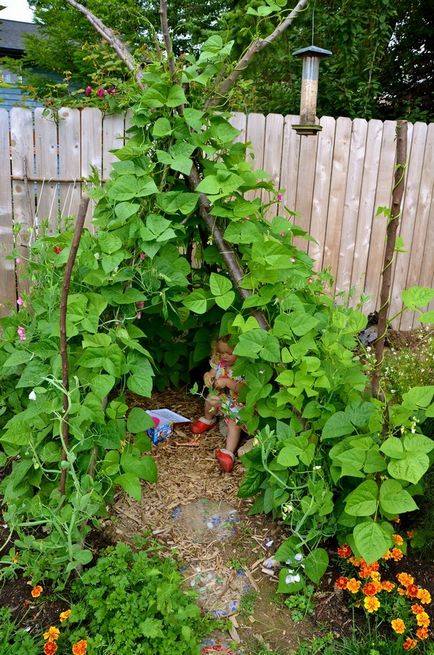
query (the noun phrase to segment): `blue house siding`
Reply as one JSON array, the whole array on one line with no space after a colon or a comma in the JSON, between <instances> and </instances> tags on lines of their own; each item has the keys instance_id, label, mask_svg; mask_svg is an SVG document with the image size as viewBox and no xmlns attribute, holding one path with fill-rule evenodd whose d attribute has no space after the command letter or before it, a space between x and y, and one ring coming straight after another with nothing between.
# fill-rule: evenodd
<instances>
[{"instance_id":1,"label":"blue house siding","mask_svg":"<svg viewBox=\"0 0 434 655\"><path fill-rule=\"evenodd\" d=\"M20 89L11 87L12 88L0 88L0 108L2 109L11 110L13 106L17 106L26 107L32 109L43 106L42 103L36 101L28 98L22 93Z\"/></svg>"}]
</instances>

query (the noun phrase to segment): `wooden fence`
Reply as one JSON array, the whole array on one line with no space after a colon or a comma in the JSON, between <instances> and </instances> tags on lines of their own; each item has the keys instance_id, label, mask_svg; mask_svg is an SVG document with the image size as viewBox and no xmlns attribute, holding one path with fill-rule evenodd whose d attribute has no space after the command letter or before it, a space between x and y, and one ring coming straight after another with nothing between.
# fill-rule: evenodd
<instances>
[{"instance_id":1,"label":"wooden fence","mask_svg":"<svg viewBox=\"0 0 434 655\"><path fill-rule=\"evenodd\" d=\"M389 121L323 117L320 121L323 129L317 137L299 137L292 128L299 116L268 115L235 113L232 122L240 131L239 139L250 142L255 167L266 170L283 193L285 205L297 212L296 222L312 234L317 243L298 242L315 260L317 269L328 268L336 279L336 292L352 293L351 303L357 303L361 293L369 296L363 310L368 313L377 308L387 218L376 215L378 207L390 207L395 155L395 122ZM13 225L21 224L20 244L33 235L32 227L46 219L52 231L62 224L62 217L76 215L84 181L95 172L105 181L116 158L111 151L124 143L128 116L105 116L97 109L61 109L57 121L45 115L42 109L30 110L15 108L10 111L0 110L0 303L14 305L20 276L14 261L5 259L13 245ZM405 189L400 233L403 239L405 252L398 253L394 264L391 315L399 311L401 291L410 286L434 286L434 124L408 124L408 162L405 175ZM407 312L394 325L406 331L417 324L417 317ZM272 207L269 214L277 213L277 207Z\"/></svg>"}]
</instances>

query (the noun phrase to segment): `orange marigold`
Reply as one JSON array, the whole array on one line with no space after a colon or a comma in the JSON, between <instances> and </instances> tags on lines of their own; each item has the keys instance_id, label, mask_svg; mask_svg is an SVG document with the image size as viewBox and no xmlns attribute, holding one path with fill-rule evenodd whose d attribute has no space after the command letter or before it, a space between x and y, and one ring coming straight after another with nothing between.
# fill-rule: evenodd
<instances>
[{"instance_id":1,"label":"orange marigold","mask_svg":"<svg viewBox=\"0 0 434 655\"><path fill-rule=\"evenodd\" d=\"M406 587L414 583L414 577L405 572L401 572L396 576L398 580L402 585Z\"/></svg>"},{"instance_id":2,"label":"orange marigold","mask_svg":"<svg viewBox=\"0 0 434 655\"><path fill-rule=\"evenodd\" d=\"M400 561L403 557L403 553L400 549L396 548L393 548L391 551L391 556L394 560L395 561Z\"/></svg>"},{"instance_id":3,"label":"orange marigold","mask_svg":"<svg viewBox=\"0 0 434 655\"><path fill-rule=\"evenodd\" d=\"M431 595L428 590L421 588L418 591L417 597L420 601L423 604L427 604L431 603Z\"/></svg>"},{"instance_id":4,"label":"orange marigold","mask_svg":"<svg viewBox=\"0 0 434 655\"><path fill-rule=\"evenodd\" d=\"M426 627L422 627L418 629L417 628L416 633L417 635L420 640L424 640L428 638L428 628Z\"/></svg>"},{"instance_id":5,"label":"orange marigold","mask_svg":"<svg viewBox=\"0 0 434 655\"><path fill-rule=\"evenodd\" d=\"M392 558L392 554L390 550L387 550L385 554L383 555L382 559L387 561L388 560Z\"/></svg>"},{"instance_id":6,"label":"orange marigold","mask_svg":"<svg viewBox=\"0 0 434 655\"><path fill-rule=\"evenodd\" d=\"M399 634L403 634L406 628L405 624L403 620L398 618L399 619L393 619L391 622L392 629L393 629L395 633Z\"/></svg>"},{"instance_id":7,"label":"orange marigold","mask_svg":"<svg viewBox=\"0 0 434 655\"><path fill-rule=\"evenodd\" d=\"M69 609L64 611L59 614L59 619L62 623L67 620L70 616L71 614L71 610Z\"/></svg>"},{"instance_id":8,"label":"orange marigold","mask_svg":"<svg viewBox=\"0 0 434 655\"><path fill-rule=\"evenodd\" d=\"M401 535L397 534L393 534L392 537L393 540L395 544L399 546L403 544L404 542L404 541Z\"/></svg>"},{"instance_id":9,"label":"orange marigold","mask_svg":"<svg viewBox=\"0 0 434 655\"><path fill-rule=\"evenodd\" d=\"M395 584L390 581L383 581L382 584L382 589L389 593L395 588Z\"/></svg>"},{"instance_id":10,"label":"orange marigold","mask_svg":"<svg viewBox=\"0 0 434 655\"><path fill-rule=\"evenodd\" d=\"M416 619L418 626L423 627L428 627L430 624L430 620L428 614L425 612L421 612L416 615Z\"/></svg>"},{"instance_id":11,"label":"orange marigold","mask_svg":"<svg viewBox=\"0 0 434 655\"><path fill-rule=\"evenodd\" d=\"M346 589L348 581L348 579L347 577L341 576L336 580L335 585L338 589Z\"/></svg>"},{"instance_id":12,"label":"orange marigold","mask_svg":"<svg viewBox=\"0 0 434 655\"><path fill-rule=\"evenodd\" d=\"M352 555L352 551L349 545L344 545L340 547L337 550L338 555L343 558L347 558L351 556Z\"/></svg>"},{"instance_id":13,"label":"orange marigold","mask_svg":"<svg viewBox=\"0 0 434 655\"><path fill-rule=\"evenodd\" d=\"M417 640L407 637L407 638L403 644L403 648L406 650L410 650L414 649L417 645Z\"/></svg>"},{"instance_id":14,"label":"orange marigold","mask_svg":"<svg viewBox=\"0 0 434 655\"><path fill-rule=\"evenodd\" d=\"M363 563L363 559L354 557L350 557L348 560L349 564L350 563L357 568Z\"/></svg>"},{"instance_id":15,"label":"orange marigold","mask_svg":"<svg viewBox=\"0 0 434 655\"><path fill-rule=\"evenodd\" d=\"M59 637L60 633L59 629L53 626L50 626L47 632L46 631L43 635L44 640L52 641L56 641Z\"/></svg>"},{"instance_id":16,"label":"orange marigold","mask_svg":"<svg viewBox=\"0 0 434 655\"><path fill-rule=\"evenodd\" d=\"M407 587L407 596L411 598L417 598L418 596L419 587L417 585L413 584L412 584Z\"/></svg>"},{"instance_id":17,"label":"orange marigold","mask_svg":"<svg viewBox=\"0 0 434 655\"><path fill-rule=\"evenodd\" d=\"M370 575L372 581L373 580L375 582L380 582L381 578L381 574L377 571L372 571Z\"/></svg>"},{"instance_id":18,"label":"orange marigold","mask_svg":"<svg viewBox=\"0 0 434 655\"><path fill-rule=\"evenodd\" d=\"M72 647L72 651L73 655L84 655L86 654L87 646L87 641L85 640L80 640L79 642L75 643Z\"/></svg>"},{"instance_id":19,"label":"orange marigold","mask_svg":"<svg viewBox=\"0 0 434 655\"><path fill-rule=\"evenodd\" d=\"M406 533L408 537L408 538L412 539L413 538L415 534L415 530L413 529L409 530Z\"/></svg>"},{"instance_id":20,"label":"orange marigold","mask_svg":"<svg viewBox=\"0 0 434 655\"><path fill-rule=\"evenodd\" d=\"M372 613L376 611L377 611L381 604L376 596L366 596L364 600L364 606L368 613Z\"/></svg>"},{"instance_id":21,"label":"orange marigold","mask_svg":"<svg viewBox=\"0 0 434 655\"><path fill-rule=\"evenodd\" d=\"M53 655L57 652L58 647L55 641L49 641L44 644L43 650L45 654L46 655Z\"/></svg>"},{"instance_id":22,"label":"orange marigold","mask_svg":"<svg viewBox=\"0 0 434 655\"><path fill-rule=\"evenodd\" d=\"M419 614L425 611L423 607L421 605L417 604L413 604L411 607L412 612L415 614Z\"/></svg>"},{"instance_id":23,"label":"orange marigold","mask_svg":"<svg viewBox=\"0 0 434 655\"><path fill-rule=\"evenodd\" d=\"M369 582L363 586L362 591L366 596L373 596L381 590L381 583Z\"/></svg>"},{"instance_id":24,"label":"orange marigold","mask_svg":"<svg viewBox=\"0 0 434 655\"><path fill-rule=\"evenodd\" d=\"M43 588L41 585L37 585L31 590L31 594L33 598L36 598L40 596L43 592Z\"/></svg>"},{"instance_id":25,"label":"orange marigold","mask_svg":"<svg viewBox=\"0 0 434 655\"><path fill-rule=\"evenodd\" d=\"M406 594L406 589L402 588L398 588L397 590L399 595L401 596L405 596Z\"/></svg>"},{"instance_id":26,"label":"orange marigold","mask_svg":"<svg viewBox=\"0 0 434 655\"><path fill-rule=\"evenodd\" d=\"M354 579L356 578L352 578L350 579L349 579L346 587L348 591L349 591L354 594L358 592L361 586L361 581Z\"/></svg>"}]
</instances>

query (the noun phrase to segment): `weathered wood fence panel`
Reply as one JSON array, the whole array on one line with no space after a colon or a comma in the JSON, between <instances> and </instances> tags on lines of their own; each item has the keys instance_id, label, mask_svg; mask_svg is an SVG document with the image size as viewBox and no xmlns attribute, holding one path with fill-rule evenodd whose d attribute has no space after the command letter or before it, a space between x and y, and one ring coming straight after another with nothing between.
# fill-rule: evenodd
<instances>
[{"instance_id":1,"label":"weathered wood fence panel","mask_svg":"<svg viewBox=\"0 0 434 655\"><path fill-rule=\"evenodd\" d=\"M250 143L254 168L267 170L271 178L281 190L284 204L296 213L295 222L311 233L316 242L308 242L298 239L296 243L314 257L316 270L328 268L336 280L335 291L350 295L350 303L356 304L362 293L369 296L363 310L369 313L377 307L387 219L377 213L377 208L390 206L395 156L395 122L389 121L323 117L320 122L323 128L317 137L299 137L292 128L299 116L290 116L235 113L232 120L234 126L241 131L237 140ZM45 223L51 232L63 227L65 217L76 216L84 182L96 173L103 181L108 178L115 156L112 151L123 145L131 115L105 116L97 109L61 109L57 116L51 116L41 109L29 110L14 107L10 113L0 108L0 296L0 313L16 302L16 294L25 289L18 263L6 258L14 246L14 228L20 224L22 229L15 243L19 255L25 258L28 245L34 234L34 227ZM405 188L400 233L406 250L397 254L393 272L392 313L398 312L401 307L400 297L403 289L413 285L434 286L434 124L408 124L408 162L405 174ZM409 329L418 324L415 316L408 313L395 321L396 328ZM267 212L270 219L281 209L274 203ZM270 200L268 192L262 191L261 196L266 203ZM92 208L91 204L86 222L90 223Z\"/></svg>"}]
</instances>

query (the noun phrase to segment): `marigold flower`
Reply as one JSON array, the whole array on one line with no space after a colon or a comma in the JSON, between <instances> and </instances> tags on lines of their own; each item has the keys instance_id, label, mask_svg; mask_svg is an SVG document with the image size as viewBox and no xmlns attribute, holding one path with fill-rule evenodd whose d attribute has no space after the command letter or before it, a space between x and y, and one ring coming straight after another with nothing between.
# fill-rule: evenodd
<instances>
[{"instance_id":1,"label":"marigold flower","mask_svg":"<svg viewBox=\"0 0 434 655\"><path fill-rule=\"evenodd\" d=\"M415 530L413 529L406 531L406 533L408 538L411 539L413 538L415 534Z\"/></svg>"},{"instance_id":2,"label":"marigold flower","mask_svg":"<svg viewBox=\"0 0 434 655\"><path fill-rule=\"evenodd\" d=\"M417 640L407 637L407 638L403 644L403 648L406 650L410 650L414 649L417 645Z\"/></svg>"},{"instance_id":3,"label":"marigold flower","mask_svg":"<svg viewBox=\"0 0 434 655\"><path fill-rule=\"evenodd\" d=\"M406 628L405 624L403 620L398 618L399 619L392 619L391 624L392 628L396 634L403 634Z\"/></svg>"},{"instance_id":4,"label":"marigold flower","mask_svg":"<svg viewBox=\"0 0 434 655\"><path fill-rule=\"evenodd\" d=\"M36 598L40 596L43 592L43 587L39 585L37 585L31 590L31 594L33 598Z\"/></svg>"},{"instance_id":5,"label":"marigold flower","mask_svg":"<svg viewBox=\"0 0 434 655\"><path fill-rule=\"evenodd\" d=\"M417 598L418 596L419 587L418 586L414 584L410 584L407 588L407 596L411 598Z\"/></svg>"},{"instance_id":6,"label":"marigold flower","mask_svg":"<svg viewBox=\"0 0 434 655\"><path fill-rule=\"evenodd\" d=\"M411 607L411 611L415 614L419 614L424 612L425 611L423 607L421 605L417 604L413 604Z\"/></svg>"},{"instance_id":7,"label":"marigold flower","mask_svg":"<svg viewBox=\"0 0 434 655\"><path fill-rule=\"evenodd\" d=\"M44 644L43 650L45 654L46 655L53 655L57 652L58 647L55 641L49 641Z\"/></svg>"},{"instance_id":8,"label":"marigold flower","mask_svg":"<svg viewBox=\"0 0 434 655\"><path fill-rule=\"evenodd\" d=\"M81 640L78 642L72 645L72 651L73 655L84 655L86 654L87 646L87 641L85 640Z\"/></svg>"},{"instance_id":9,"label":"marigold flower","mask_svg":"<svg viewBox=\"0 0 434 655\"><path fill-rule=\"evenodd\" d=\"M383 555L382 559L386 561L392 558L392 554L390 550L387 550L385 554Z\"/></svg>"},{"instance_id":10,"label":"marigold flower","mask_svg":"<svg viewBox=\"0 0 434 655\"><path fill-rule=\"evenodd\" d=\"M431 603L431 595L428 590L421 588L418 591L417 597L420 601L423 604L427 604Z\"/></svg>"},{"instance_id":11,"label":"marigold flower","mask_svg":"<svg viewBox=\"0 0 434 655\"><path fill-rule=\"evenodd\" d=\"M428 627L430 624L430 620L428 614L425 612L421 612L416 615L416 619L418 626L423 627Z\"/></svg>"},{"instance_id":12,"label":"marigold flower","mask_svg":"<svg viewBox=\"0 0 434 655\"><path fill-rule=\"evenodd\" d=\"M348 560L349 564L350 563L357 568L360 566L363 561L364 560L353 557L350 557Z\"/></svg>"},{"instance_id":13,"label":"marigold flower","mask_svg":"<svg viewBox=\"0 0 434 655\"><path fill-rule=\"evenodd\" d=\"M351 556L352 555L352 551L350 547L348 545L344 545L340 547L337 550L338 555L343 558L347 558Z\"/></svg>"},{"instance_id":14,"label":"marigold flower","mask_svg":"<svg viewBox=\"0 0 434 655\"><path fill-rule=\"evenodd\" d=\"M381 604L376 596L366 596L364 600L364 606L368 613L372 613L376 611L377 611Z\"/></svg>"},{"instance_id":15,"label":"marigold flower","mask_svg":"<svg viewBox=\"0 0 434 655\"><path fill-rule=\"evenodd\" d=\"M395 562L396 561L400 561L403 557L403 553L400 549L396 548L393 548L391 551L391 555Z\"/></svg>"},{"instance_id":16,"label":"marigold flower","mask_svg":"<svg viewBox=\"0 0 434 655\"><path fill-rule=\"evenodd\" d=\"M402 545L403 545L404 541L401 535L397 534L393 534L392 537L393 540L395 544L399 546Z\"/></svg>"},{"instance_id":17,"label":"marigold flower","mask_svg":"<svg viewBox=\"0 0 434 655\"><path fill-rule=\"evenodd\" d=\"M377 571L372 571L370 575L372 581L373 580L375 582L380 582L381 578L381 576L379 572Z\"/></svg>"},{"instance_id":18,"label":"marigold flower","mask_svg":"<svg viewBox=\"0 0 434 655\"><path fill-rule=\"evenodd\" d=\"M414 582L414 577L404 572L402 572L396 575L398 580L402 585L406 587L413 584Z\"/></svg>"},{"instance_id":19,"label":"marigold flower","mask_svg":"<svg viewBox=\"0 0 434 655\"><path fill-rule=\"evenodd\" d=\"M398 588L397 591L400 596L406 596L406 589L402 588Z\"/></svg>"},{"instance_id":20,"label":"marigold flower","mask_svg":"<svg viewBox=\"0 0 434 655\"><path fill-rule=\"evenodd\" d=\"M62 623L67 620L70 616L71 614L71 610L69 609L64 611L59 614L59 619Z\"/></svg>"},{"instance_id":21,"label":"marigold flower","mask_svg":"<svg viewBox=\"0 0 434 655\"><path fill-rule=\"evenodd\" d=\"M46 631L43 635L44 640L52 641L56 641L59 637L60 633L59 629L53 626L50 626L47 632Z\"/></svg>"},{"instance_id":22,"label":"marigold flower","mask_svg":"<svg viewBox=\"0 0 434 655\"><path fill-rule=\"evenodd\" d=\"M416 630L416 633L418 637L420 640L424 640L428 638L428 628L426 627L421 627Z\"/></svg>"},{"instance_id":23,"label":"marigold flower","mask_svg":"<svg viewBox=\"0 0 434 655\"><path fill-rule=\"evenodd\" d=\"M382 582L382 590L384 590L389 593L395 588L395 584L390 581L386 581Z\"/></svg>"},{"instance_id":24,"label":"marigold flower","mask_svg":"<svg viewBox=\"0 0 434 655\"><path fill-rule=\"evenodd\" d=\"M374 596L377 592L381 590L381 583L378 589L378 582L377 584L373 582L369 582L363 586L362 591L366 596Z\"/></svg>"},{"instance_id":25,"label":"marigold flower","mask_svg":"<svg viewBox=\"0 0 434 655\"><path fill-rule=\"evenodd\" d=\"M354 594L358 592L361 586L361 581L354 579L356 578L352 578L348 580L347 586L347 590Z\"/></svg>"},{"instance_id":26,"label":"marigold flower","mask_svg":"<svg viewBox=\"0 0 434 655\"><path fill-rule=\"evenodd\" d=\"M336 580L335 585L338 589L345 589L347 588L348 578L343 576L341 576Z\"/></svg>"}]
</instances>

